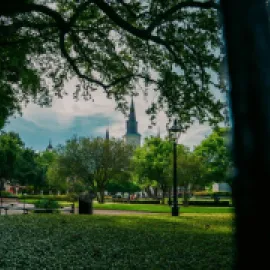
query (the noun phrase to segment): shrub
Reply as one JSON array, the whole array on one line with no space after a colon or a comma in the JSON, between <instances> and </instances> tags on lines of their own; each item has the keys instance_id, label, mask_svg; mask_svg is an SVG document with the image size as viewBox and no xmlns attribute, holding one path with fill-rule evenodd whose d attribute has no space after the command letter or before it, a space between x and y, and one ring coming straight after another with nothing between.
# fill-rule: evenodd
<instances>
[{"instance_id":1,"label":"shrub","mask_svg":"<svg viewBox=\"0 0 270 270\"><path fill-rule=\"evenodd\" d=\"M211 196L212 194L212 192L206 191L196 191L198 192L193 192L193 195L196 196Z\"/></svg>"},{"instance_id":2,"label":"shrub","mask_svg":"<svg viewBox=\"0 0 270 270\"><path fill-rule=\"evenodd\" d=\"M66 201L68 201L73 202L78 201L79 197L80 196L76 193L68 193L70 194L66 195Z\"/></svg>"},{"instance_id":3,"label":"shrub","mask_svg":"<svg viewBox=\"0 0 270 270\"><path fill-rule=\"evenodd\" d=\"M141 200L135 201L137 200L134 200L130 201L130 204L160 204L160 200Z\"/></svg>"},{"instance_id":4,"label":"shrub","mask_svg":"<svg viewBox=\"0 0 270 270\"><path fill-rule=\"evenodd\" d=\"M9 192L5 191L1 191L1 197L4 198L17 198L19 197Z\"/></svg>"},{"instance_id":5,"label":"shrub","mask_svg":"<svg viewBox=\"0 0 270 270\"><path fill-rule=\"evenodd\" d=\"M215 196L215 195L220 197L225 196L226 197L231 196L231 192L213 192L212 195Z\"/></svg>"},{"instance_id":6,"label":"shrub","mask_svg":"<svg viewBox=\"0 0 270 270\"><path fill-rule=\"evenodd\" d=\"M36 210L33 212L40 213L48 213L57 212L59 211L55 211L60 208L60 206L58 202L53 200L46 199L42 199L34 203L35 207L35 208L39 208L41 210Z\"/></svg>"},{"instance_id":7,"label":"shrub","mask_svg":"<svg viewBox=\"0 0 270 270\"><path fill-rule=\"evenodd\" d=\"M114 202L123 203L138 204L160 204L160 200L129 200L126 198L113 198L112 201Z\"/></svg>"},{"instance_id":8,"label":"shrub","mask_svg":"<svg viewBox=\"0 0 270 270\"><path fill-rule=\"evenodd\" d=\"M200 191L198 192L193 192L193 195L196 196L200 197L209 196L213 198L215 197L213 196L217 196L221 197L224 196L226 197L231 196L231 192L218 192L204 191Z\"/></svg>"},{"instance_id":9,"label":"shrub","mask_svg":"<svg viewBox=\"0 0 270 270\"><path fill-rule=\"evenodd\" d=\"M203 206L207 206L224 207L228 207L230 206L230 202L228 201L200 201L196 200L198 201L189 201L188 204L190 205Z\"/></svg>"},{"instance_id":10,"label":"shrub","mask_svg":"<svg viewBox=\"0 0 270 270\"><path fill-rule=\"evenodd\" d=\"M59 201L69 201L70 197L69 195L19 195L18 197L21 199L30 199L41 200L45 199Z\"/></svg>"}]
</instances>

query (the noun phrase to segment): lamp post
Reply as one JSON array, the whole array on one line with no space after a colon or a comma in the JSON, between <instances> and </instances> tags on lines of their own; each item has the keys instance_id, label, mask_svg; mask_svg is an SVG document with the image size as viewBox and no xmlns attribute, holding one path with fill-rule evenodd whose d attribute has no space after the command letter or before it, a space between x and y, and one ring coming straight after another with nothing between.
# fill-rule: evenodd
<instances>
[{"instance_id":1,"label":"lamp post","mask_svg":"<svg viewBox=\"0 0 270 270\"><path fill-rule=\"evenodd\" d=\"M170 138L173 142L173 195L172 212L172 216L178 216L179 214L178 198L177 189L177 142L180 135L181 129L181 127L177 125L177 121L175 118L173 126L169 129L169 136Z\"/></svg>"}]
</instances>

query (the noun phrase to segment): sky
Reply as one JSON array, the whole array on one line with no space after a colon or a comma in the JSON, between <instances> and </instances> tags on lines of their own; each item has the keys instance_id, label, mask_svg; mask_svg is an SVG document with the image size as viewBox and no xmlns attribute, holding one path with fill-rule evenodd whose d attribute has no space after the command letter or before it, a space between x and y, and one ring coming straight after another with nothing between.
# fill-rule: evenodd
<instances>
[{"instance_id":1,"label":"sky","mask_svg":"<svg viewBox=\"0 0 270 270\"><path fill-rule=\"evenodd\" d=\"M42 108L37 105L32 103L22 110L23 115L10 118L4 130L17 132L25 143L26 146L38 151L45 151L50 139L53 146L64 144L66 140L75 135L80 136L94 137L98 136L105 137L105 130L109 127L110 137L122 138L125 133L126 127L126 117L120 112L115 110L116 106L114 100L107 99L104 93L98 91L93 94L94 102L81 100L75 101L72 96L72 93L75 88L75 81L69 81L65 87L69 95L61 99L55 99L50 108ZM155 96L149 94L147 100L142 96L134 97L135 110L138 123L138 130L142 137L142 142L148 135L156 135L160 129L161 138L168 134L166 127L167 119L164 113L160 113L157 118L157 125L149 130L150 120L149 116L144 113ZM201 140L210 134L211 130L208 125L194 125L185 133L181 135L178 142L187 146L192 147L199 144Z\"/></svg>"}]
</instances>

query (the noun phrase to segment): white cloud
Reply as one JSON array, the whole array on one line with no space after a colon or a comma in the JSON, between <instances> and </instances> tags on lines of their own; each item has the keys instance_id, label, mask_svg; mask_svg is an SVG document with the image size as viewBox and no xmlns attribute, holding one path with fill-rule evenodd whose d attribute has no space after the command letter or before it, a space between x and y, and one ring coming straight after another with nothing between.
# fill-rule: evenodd
<instances>
[{"instance_id":1,"label":"white cloud","mask_svg":"<svg viewBox=\"0 0 270 270\"><path fill-rule=\"evenodd\" d=\"M102 116L108 117L108 123L101 127L96 127L94 131L105 133L106 128L110 126L110 135L117 138L120 138L124 135L126 126L124 115L120 112L115 110L116 106L115 101L106 98L105 94L100 91L93 93L94 102L81 100L77 101L73 99L72 93L75 88L75 81L71 81L66 84L66 90L70 94L62 99L55 99L51 108L41 108L37 105L31 104L23 110L23 117L27 120L32 122L41 128L45 128L51 130L61 129L62 130L69 128L76 117L87 117ZM160 130L161 138L167 135L166 125L167 121L166 115L164 113L160 113L157 117L157 124L158 125L149 130L150 121L149 116L144 112L154 98L154 93L150 93L146 101L143 95L134 98L136 114L138 123L138 129L143 138L150 135L156 135L159 128ZM209 133L210 129L207 125L194 125L184 135L183 133L178 143L182 143L191 146L198 144L205 136L205 134Z\"/></svg>"}]
</instances>

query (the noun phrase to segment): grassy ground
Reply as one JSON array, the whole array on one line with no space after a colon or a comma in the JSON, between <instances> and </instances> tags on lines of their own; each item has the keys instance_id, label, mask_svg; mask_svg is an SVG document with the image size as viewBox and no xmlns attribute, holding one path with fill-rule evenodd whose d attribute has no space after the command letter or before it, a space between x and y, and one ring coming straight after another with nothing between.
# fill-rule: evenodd
<instances>
[{"instance_id":1,"label":"grassy ground","mask_svg":"<svg viewBox=\"0 0 270 270\"><path fill-rule=\"evenodd\" d=\"M149 269L155 270L164 269L174 269L195 270L200 269L215 270L219 269L226 270L232 268L232 214L184 214L180 217L160 216L93 216L35 214L31 215L0 216L0 269L55 269L122 269L136 269L140 270Z\"/></svg>"},{"instance_id":2,"label":"grassy ground","mask_svg":"<svg viewBox=\"0 0 270 270\"><path fill-rule=\"evenodd\" d=\"M156 213L169 213L171 212L171 208L167 205L156 205L138 204L134 204L114 203L110 203L100 204L96 202L94 202L94 209L115 210L141 211ZM192 206L186 207L180 206L180 212L183 213L232 213L234 208L230 207L212 207L196 206ZM59 201L59 204L63 206L70 206L71 202ZM36 200L32 199L28 199L27 198L26 203L35 203ZM78 203L75 203L75 206L78 207Z\"/></svg>"},{"instance_id":3,"label":"grassy ground","mask_svg":"<svg viewBox=\"0 0 270 270\"><path fill-rule=\"evenodd\" d=\"M171 212L171 208L167 205L157 205L137 204L132 205L134 204L113 203L108 203L104 204L94 203L94 209L116 210L120 210L139 211L143 211L155 213L169 213ZM230 207L212 207L192 206L186 207L180 206L180 212L183 213L232 213L234 208Z\"/></svg>"}]
</instances>

